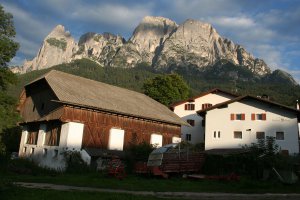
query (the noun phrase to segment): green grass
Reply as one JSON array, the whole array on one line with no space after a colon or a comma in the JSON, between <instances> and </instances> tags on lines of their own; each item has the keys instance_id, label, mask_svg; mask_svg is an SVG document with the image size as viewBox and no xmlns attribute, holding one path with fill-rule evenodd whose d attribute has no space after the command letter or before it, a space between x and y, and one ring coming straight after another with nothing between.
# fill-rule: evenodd
<instances>
[{"instance_id":1,"label":"green grass","mask_svg":"<svg viewBox=\"0 0 300 200\"><path fill-rule=\"evenodd\" d=\"M26 200L51 200L55 199L57 200L61 199L66 200L80 200L84 199L95 200L113 200L117 199L128 200L158 200L162 198L160 198L149 196L138 196L126 194L111 193L93 192L66 191L47 190L43 189L31 189L12 186L4 190L0 190L0 194L1 200L21 200L19 199Z\"/></svg>"},{"instance_id":2,"label":"green grass","mask_svg":"<svg viewBox=\"0 0 300 200\"><path fill-rule=\"evenodd\" d=\"M181 192L216 192L239 193L299 193L300 184L299 183L292 185L284 185L277 181L257 181L244 178L238 182L232 181L230 182L226 181L204 180L195 180L183 179L179 177L175 177L168 179L163 179L152 177L141 177L133 175L128 176L123 180L119 180L102 174L96 173L67 174L49 175L17 175L10 173L6 173L3 177L11 182L21 181L26 182L48 183L70 185L74 186L93 187L99 188L122 189L140 191L148 191L161 192L166 191Z\"/></svg>"}]
</instances>

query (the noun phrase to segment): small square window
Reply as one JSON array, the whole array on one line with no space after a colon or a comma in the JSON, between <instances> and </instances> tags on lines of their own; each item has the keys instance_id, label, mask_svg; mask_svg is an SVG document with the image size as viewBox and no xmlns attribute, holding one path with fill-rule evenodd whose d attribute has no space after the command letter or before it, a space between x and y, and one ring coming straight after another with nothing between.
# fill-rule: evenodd
<instances>
[{"instance_id":1,"label":"small square window","mask_svg":"<svg viewBox=\"0 0 300 200\"><path fill-rule=\"evenodd\" d=\"M186 141L191 141L191 134L186 134Z\"/></svg>"},{"instance_id":2,"label":"small square window","mask_svg":"<svg viewBox=\"0 0 300 200\"><path fill-rule=\"evenodd\" d=\"M276 132L276 140L284 140L284 132Z\"/></svg>"},{"instance_id":3,"label":"small square window","mask_svg":"<svg viewBox=\"0 0 300 200\"><path fill-rule=\"evenodd\" d=\"M237 139L242 139L242 132L240 131L234 131L234 138Z\"/></svg>"},{"instance_id":4,"label":"small square window","mask_svg":"<svg viewBox=\"0 0 300 200\"><path fill-rule=\"evenodd\" d=\"M192 126L195 126L195 120L189 119L188 118L187 123L188 123Z\"/></svg>"},{"instance_id":5,"label":"small square window","mask_svg":"<svg viewBox=\"0 0 300 200\"><path fill-rule=\"evenodd\" d=\"M256 139L265 139L265 132L256 132Z\"/></svg>"}]
</instances>

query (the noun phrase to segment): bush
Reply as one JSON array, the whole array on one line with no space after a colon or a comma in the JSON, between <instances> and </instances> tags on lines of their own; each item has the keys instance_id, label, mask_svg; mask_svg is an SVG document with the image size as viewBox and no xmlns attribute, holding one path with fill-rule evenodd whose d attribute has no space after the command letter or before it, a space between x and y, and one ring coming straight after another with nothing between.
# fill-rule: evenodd
<instances>
[{"instance_id":1,"label":"bush","mask_svg":"<svg viewBox=\"0 0 300 200\"><path fill-rule=\"evenodd\" d=\"M81 156L80 152L78 151L66 151L65 153L64 151L64 156L66 163L66 167L65 172L68 173L78 173L87 172L91 171L91 169L84 161Z\"/></svg>"},{"instance_id":2,"label":"bush","mask_svg":"<svg viewBox=\"0 0 300 200\"><path fill-rule=\"evenodd\" d=\"M155 148L154 146L145 142L141 142L143 143L135 144L131 144L125 151L125 160L127 172L130 173L132 172L134 168L134 164L137 162L147 162L148 160L149 155Z\"/></svg>"}]
</instances>

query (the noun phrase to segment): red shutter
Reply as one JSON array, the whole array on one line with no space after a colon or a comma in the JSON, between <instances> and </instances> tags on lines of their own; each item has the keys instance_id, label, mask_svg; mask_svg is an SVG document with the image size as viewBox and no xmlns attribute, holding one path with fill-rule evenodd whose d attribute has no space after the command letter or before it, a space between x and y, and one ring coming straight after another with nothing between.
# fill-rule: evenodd
<instances>
[{"instance_id":1,"label":"red shutter","mask_svg":"<svg viewBox=\"0 0 300 200\"><path fill-rule=\"evenodd\" d=\"M195 110L195 104L191 104L191 110Z\"/></svg>"},{"instance_id":2,"label":"red shutter","mask_svg":"<svg viewBox=\"0 0 300 200\"><path fill-rule=\"evenodd\" d=\"M235 115L233 114L231 114L230 117L231 120L234 120L235 119Z\"/></svg>"},{"instance_id":3,"label":"red shutter","mask_svg":"<svg viewBox=\"0 0 300 200\"><path fill-rule=\"evenodd\" d=\"M243 121L244 119L245 121L245 114L244 113L240 115L243 115L241 116Z\"/></svg>"},{"instance_id":4,"label":"red shutter","mask_svg":"<svg viewBox=\"0 0 300 200\"><path fill-rule=\"evenodd\" d=\"M205 104L202 104L202 110L206 109L205 108Z\"/></svg>"},{"instance_id":5,"label":"red shutter","mask_svg":"<svg viewBox=\"0 0 300 200\"><path fill-rule=\"evenodd\" d=\"M255 120L255 114L253 112L251 115L251 120Z\"/></svg>"},{"instance_id":6,"label":"red shutter","mask_svg":"<svg viewBox=\"0 0 300 200\"><path fill-rule=\"evenodd\" d=\"M266 113L263 113L262 116L262 120L266 120Z\"/></svg>"},{"instance_id":7,"label":"red shutter","mask_svg":"<svg viewBox=\"0 0 300 200\"><path fill-rule=\"evenodd\" d=\"M186 103L185 106L185 110L187 110L188 105Z\"/></svg>"}]
</instances>

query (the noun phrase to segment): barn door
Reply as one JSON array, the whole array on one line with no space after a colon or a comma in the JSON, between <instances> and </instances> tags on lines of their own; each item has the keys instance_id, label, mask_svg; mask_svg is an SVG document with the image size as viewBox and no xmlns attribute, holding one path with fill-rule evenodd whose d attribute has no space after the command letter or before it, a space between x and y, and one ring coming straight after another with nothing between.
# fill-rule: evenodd
<instances>
[{"instance_id":1,"label":"barn door","mask_svg":"<svg viewBox=\"0 0 300 200\"><path fill-rule=\"evenodd\" d=\"M109 137L109 141L108 148L110 150L118 150L122 151L123 150L124 140L124 130L112 128L110 131Z\"/></svg>"}]
</instances>

